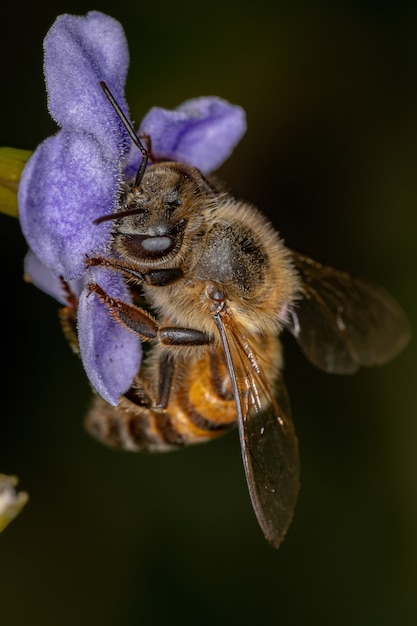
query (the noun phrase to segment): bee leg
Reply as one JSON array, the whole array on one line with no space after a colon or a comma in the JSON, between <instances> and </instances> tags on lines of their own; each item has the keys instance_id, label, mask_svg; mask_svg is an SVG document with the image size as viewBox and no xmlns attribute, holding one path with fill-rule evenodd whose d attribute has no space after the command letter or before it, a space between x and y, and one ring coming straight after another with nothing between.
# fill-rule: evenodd
<instances>
[{"instance_id":1,"label":"bee leg","mask_svg":"<svg viewBox=\"0 0 417 626\"><path fill-rule=\"evenodd\" d=\"M165 353L161 355L159 363L159 377L156 401L153 408L160 410L165 409L168 404L171 388L174 371L174 363L168 354Z\"/></svg>"},{"instance_id":2,"label":"bee leg","mask_svg":"<svg viewBox=\"0 0 417 626\"><path fill-rule=\"evenodd\" d=\"M136 379L131 387L124 395L127 399L134 403L136 406L143 407L148 409L152 408L154 404L150 395L139 382L137 379Z\"/></svg>"},{"instance_id":3,"label":"bee leg","mask_svg":"<svg viewBox=\"0 0 417 626\"><path fill-rule=\"evenodd\" d=\"M159 325L153 317L141 308L110 296L96 283L89 283L87 286L91 293L95 293L103 304L108 308L111 315L119 322L139 335L142 341L156 339L158 335Z\"/></svg>"},{"instance_id":4,"label":"bee leg","mask_svg":"<svg viewBox=\"0 0 417 626\"><path fill-rule=\"evenodd\" d=\"M107 267L119 271L124 274L131 278L134 278L140 282L144 282L144 274L138 270L128 263L127 263L122 260L106 258L107 257L90 257L86 256L85 262L88 267L94 267L98 266L103 267Z\"/></svg>"},{"instance_id":5,"label":"bee leg","mask_svg":"<svg viewBox=\"0 0 417 626\"><path fill-rule=\"evenodd\" d=\"M63 290L65 295L65 299L67 303L67 306L71 308L76 309L78 305L78 298L74 292L72 290L68 282L61 276L59 279Z\"/></svg>"},{"instance_id":6,"label":"bee leg","mask_svg":"<svg viewBox=\"0 0 417 626\"><path fill-rule=\"evenodd\" d=\"M158 380L156 385L155 394L148 390L142 384L143 381L136 377L132 387L123 395L137 406L143 407L149 409L159 411L166 409L169 399L174 371L174 363L168 354L164 353L160 355L158 366ZM154 383L154 376L152 381ZM152 382L148 380L147 383Z\"/></svg>"},{"instance_id":7,"label":"bee leg","mask_svg":"<svg viewBox=\"0 0 417 626\"><path fill-rule=\"evenodd\" d=\"M195 329L178 327L161 327L158 333L158 339L162 345L171 346L194 346L207 345L213 342L210 336L203 332Z\"/></svg>"},{"instance_id":8,"label":"bee leg","mask_svg":"<svg viewBox=\"0 0 417 626\"><path fill-rule=\"evenodd\" d=\"M67 305L59 310L59 318L63 332L73 351L77 354L79 353L77 334L77 314L78 298L72 290L67 281L60 277L60 280L67 304Z\"/></svg>"},{"instance_id":9,"label":"bee leg","mask_svg":"<svg viewBox=\"0 0 417 626\"><path fill-rule=\"evenodd\" d=\"M120 259L114 259L102 257L87 257L86 264L90 267L98 266L107 267L118 271L125 275L128 279L134 279L139 282L154 286L165 286L174 283L183 278L183 271L179 268L154 269L142 272L130 264Z\"/></svg>"},{"instance_id":10,"label":"bee leg","mask_svg":"<svg viewBox=\"0 0 417 626\"><path fill-rule=\"evenodd\" d=\"M138 334L143 341L155 339L162 345L171 346L189 346L206 345L210 344L212 340L210 336L200 331L195 329L175 327L163 327L148 313L139 307L110 296L98 285L90 282L87 286L90 292L94 292L108 309L115 319L131 330Z\"/></svg>"}]
</instances>

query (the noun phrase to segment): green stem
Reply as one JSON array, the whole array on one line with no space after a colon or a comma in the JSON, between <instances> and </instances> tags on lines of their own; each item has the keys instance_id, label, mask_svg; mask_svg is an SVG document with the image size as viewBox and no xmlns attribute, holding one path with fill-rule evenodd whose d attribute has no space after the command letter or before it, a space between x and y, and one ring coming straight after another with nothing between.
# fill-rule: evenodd
<instances>
[{"instance_id":1,"label":"green stem","mask_svg":"<svg viewBox=\"0 0 417 626\"><path fill-rule=\"evenodd\" d=\"M17 191L22 171L32 152L27 150L23 150L7 147L0 147L0 212L16 218L18 217Z\"/></svg>"}]
</instances>

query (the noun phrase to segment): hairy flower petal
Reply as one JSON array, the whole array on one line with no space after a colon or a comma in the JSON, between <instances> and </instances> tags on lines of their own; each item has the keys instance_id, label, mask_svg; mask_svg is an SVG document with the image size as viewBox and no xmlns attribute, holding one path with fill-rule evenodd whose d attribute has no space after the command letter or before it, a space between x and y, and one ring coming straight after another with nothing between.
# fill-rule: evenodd
<instances>
[{"instance_id":1,"label":"hairy flower petal","mask_svg":"<svg viewBox=\"0 0 417 626\"><path fill-rule=\"evenodd\" d=\"M111 316L108 309L99 299L95 293L85 288L81 295L78 308L78 336L81 355L84 367L91 383L98 393L108 402L113 405L117 405L120 395L124 393L129 389L134 376L138 373L141 360L141 344L138 336L126 329ZM94 268L88 271L91 280L97 283L112 297L121 299L126 302L130 302L131 298L128 290L120 274L111 270L99 268Z\"/></svg>"},{"instance_id":2,"label":"hairy flower petal","mask_svg":"<svg viewBox=\"0 0 417 626\"><path fill-rule=\"evenodd\" d=\"M68 294L61 279L49 268L45 266L30 249L26 255L24 261L24 275L26 280L32 283L37 287L64 305L68 305ZM78 297L83 289L84 283L83 279L69 281L69 287L73 295Z\"/></svg>"},{"instance_id":3,"label":"hairy flower petal","mask_svg":"<svg viewBox=\"0 0 417 626\"><path fill-rule=\"evenodd\" d=\"M21 227L30 247L43 263L67 280L80 277L85 269L85 256L105 252L108 243L111 226L110 220L94 226L93 221L97 218L113 211L119 183L118 163L105 160L98 142L92 136L79 132L61 131L54 136L49 138L38 147L23 171L18 193Z\"/></svg>"},{"instance_id":4,"label":"hairy flower petal","mask_svg":"<svg viewBox=\"0 0 417 626\"><path fill-rule=\"evenodd\" d=\"M18 191L20 223L30 249L25 261L25 272L28 279L64 304L74 305L78 296L78 336L81 358L91 384L102 397L114 406L121 395L128 390L140 366L142 353L139 337L116 320L94 290L89 289L89 282L96 282L111 297L131 303L131 294L122 274L102 267L87 268L86 257L112 256L111 233L113 223L111 219L95 223L99 218L113 214L118 205L120 192L135 174L143 157L100 86L103 80L129 120L124 93L129 57L125 36L119 21L94 10L85 16L62 15L57 18L44 40L44 68L49 111L61 129L38 147L24 168ZM245 114L242 109L215 96L186 101L173 112L154 107L148 114L140 127L140 134L149 135L151 158L181 161L208 173L218 168L229 155L246 130ZM74 298L69 299L62 278L68 284Z\"/></svg>"},{"instance_id":5,"label":"hairy flower petal","mask_svg":"<svg viewBox=\"0 0 417 626\"><path fill-rule=\"evenodd\" d=\"M120 157L120 150L126 152L129 146L128 136L107 100L99 84L101 80L106 82L120 106L127 112L127 107L124 96L124 90L129 61L129 55L127 43L121 24L116 20L97 11L93 11L84 16L62 15L57 18L44 39L44 67L45 79L48 95L48 106L51 115L60 126L67 129L80 130L93 134L108 154L113 157Z\"/></svg>"},{"instance_id":6,"label":"hairy flower petal","mask_svg":"<svg viewBox=\"0 0 417 626\"><path fill-rule=\"evenodd\" d=\"M218 168L230 154L246 130L246 121L245 114L242 108L217 97L202 97L186 101L176 109L171 111L158 107L152 108L144 118L140 126L139 135L148 135L151 139L151 153L157 159L167 159L180 161L198 168L204 173L208 173Z\"/></svg>"}]
</instances>

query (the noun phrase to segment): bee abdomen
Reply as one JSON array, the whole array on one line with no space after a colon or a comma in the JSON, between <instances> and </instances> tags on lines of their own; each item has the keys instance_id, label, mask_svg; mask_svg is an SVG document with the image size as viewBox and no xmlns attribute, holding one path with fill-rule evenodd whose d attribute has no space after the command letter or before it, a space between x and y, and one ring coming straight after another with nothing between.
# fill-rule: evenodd
<instances>
[{"instance_id":1,"label":"bee abdomen","mask_svg":"<svg viewBox=\"0 0 417 626\"><path fill-rule=\"evenodd\" d=\"M112 406L97 396L87 418L86 427L90 434L108 446L119 449L146 452L162 452L210 440L232 428L236 422L236 412L234 400L226 370L213 363L215 356L208 356L197 362L173 386L167 409L157 409L145 405L142 398L132 390L122 397L117 407Z\"/></svg>"}]
</instances>

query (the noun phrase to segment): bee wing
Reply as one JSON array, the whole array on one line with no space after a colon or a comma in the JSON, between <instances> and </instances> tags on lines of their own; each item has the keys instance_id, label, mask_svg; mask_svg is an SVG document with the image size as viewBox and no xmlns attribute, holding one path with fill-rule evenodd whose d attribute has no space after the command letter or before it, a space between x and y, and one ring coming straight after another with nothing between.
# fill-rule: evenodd
<instances>
[{"instance_id":1,"label":"bee wing","mask_svg":"<svg viewBox=\"0 0 417 626\"><path fill-rule=\"evenodd\" d=\"M236 401L238 427L244 467L252 505L261 528L266 538L274 547L278 547L284 537L292 519L299 489L299 465L298 444L290 414L289 400L284 383L280 378L273 395L265 377L248 342L237 330L230 315L214 316L219 330Z\"/></svg>"},{"instance_id":2,"label":"bee wing","mask_svg":"<svg viewBox=\"0 0 417 626\"><path fill-rule=\"evenodd\" d=\"M380 287L368 281L323 265L298 253L292 252L294 264L302 280L302 297L288 313L286 328L293 334L307 358L317 367L329 373L349 374L354 372L361 366L370 366L382 364L395 357L408 343L410 336L409 324L400 306L390 294Z\"/></svg>"}]
</instances>

